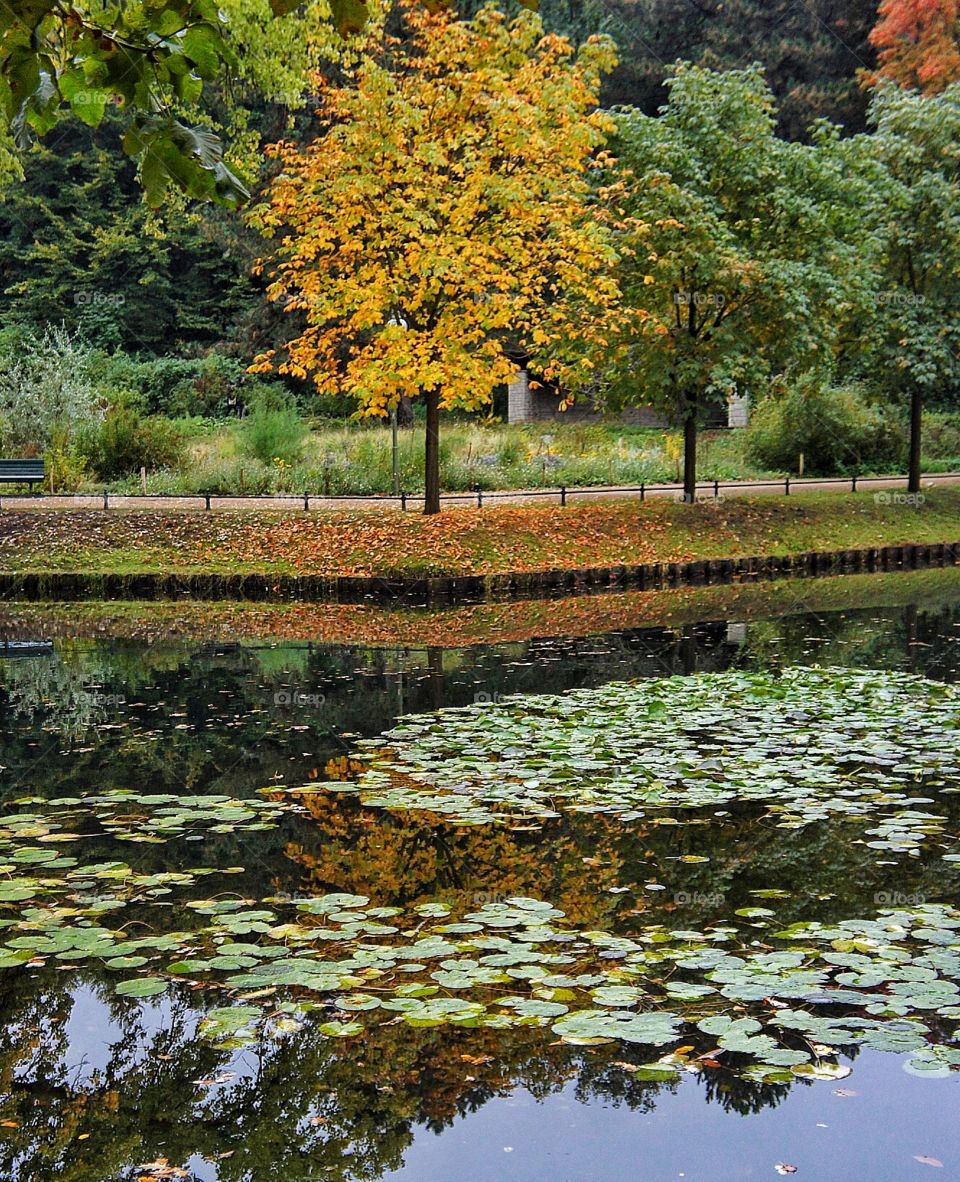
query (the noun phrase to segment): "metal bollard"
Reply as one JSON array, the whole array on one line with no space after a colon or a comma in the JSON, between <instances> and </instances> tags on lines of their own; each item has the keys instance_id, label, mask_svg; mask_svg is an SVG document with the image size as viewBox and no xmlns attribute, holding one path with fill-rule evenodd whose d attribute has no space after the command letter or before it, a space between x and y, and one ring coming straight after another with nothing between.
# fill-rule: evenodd
<instances>
[{"instance_id":1,"label":"metal bollard","mask_svg":"<svg viewBox=\"0 0 960 1182\"><path fill-rule=\"evenodd\" d=\"M562 507L566 505L566 486L561 486L560 492L561 500L561 505Z\"/></svg>"}]
</instances>

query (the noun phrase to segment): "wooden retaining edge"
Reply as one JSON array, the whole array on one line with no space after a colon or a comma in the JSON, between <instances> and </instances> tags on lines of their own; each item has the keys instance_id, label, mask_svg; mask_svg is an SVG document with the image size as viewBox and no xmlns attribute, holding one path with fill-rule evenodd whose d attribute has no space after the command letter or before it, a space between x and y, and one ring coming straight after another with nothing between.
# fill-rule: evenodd
<instances>
[{"instance_id":1,"label":"wooden retaining edge","mask_svg":"<svg viewBox=\"0 0 960 1182\"><path fill-rule=\"evenodd\" d=\"M480 575L381 578L354 576L240 574L93 574L61 572L21 574L0 573L0 600L54 601L174 599L337 602L345 604L367 603L448 604L589 593L598 590L645 590L780 578L960 565L959 541L777 555L704 559L687 561Z\"/></svg>"}]
</instances>

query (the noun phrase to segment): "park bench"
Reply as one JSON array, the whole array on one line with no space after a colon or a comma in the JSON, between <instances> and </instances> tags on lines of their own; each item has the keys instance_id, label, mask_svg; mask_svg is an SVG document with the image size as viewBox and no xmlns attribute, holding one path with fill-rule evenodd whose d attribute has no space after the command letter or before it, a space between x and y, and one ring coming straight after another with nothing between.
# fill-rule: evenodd
<instances>
[{"instance_id":1,"label":"park bench","mask_svg":"<svg viewBox=\"0 0 960 1182\"><path fill-rule=\"evenodd\" d=\"M43 459L26 458L28 459L0 459L0 484L28 484L32 493L33 484L42 482L44 478L44 463Z\"/></svg>"}]
</instances>

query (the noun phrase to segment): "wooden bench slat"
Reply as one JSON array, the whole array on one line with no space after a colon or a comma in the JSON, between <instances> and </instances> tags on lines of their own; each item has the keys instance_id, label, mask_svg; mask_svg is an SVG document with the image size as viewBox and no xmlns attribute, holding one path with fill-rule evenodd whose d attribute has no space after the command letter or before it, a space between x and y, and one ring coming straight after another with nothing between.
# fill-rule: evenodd
<instances>
[{"instance_id":1,"label":"wooden bench slat","mask_svg":"<svg viewBox=\"0 0 960 1182\"><path fill-rule=\"evenodd\" d=\"M20 459L0 459L0 483L12 484L27 483L32 489L32 485L43 480L45 473L45 465L43 459L24 458Z\"/></svg>"}]
</instances>

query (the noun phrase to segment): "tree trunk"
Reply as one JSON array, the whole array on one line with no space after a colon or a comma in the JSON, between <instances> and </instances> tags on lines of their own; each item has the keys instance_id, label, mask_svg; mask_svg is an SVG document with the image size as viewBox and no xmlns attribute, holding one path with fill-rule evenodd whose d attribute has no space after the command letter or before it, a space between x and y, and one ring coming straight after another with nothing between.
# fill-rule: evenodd
<instances>
[{"instance_id":1,"label":"tree trunk","mask_svg":"<svg viewBox=\"0 0 960 1182\"><path fill-rule=\"evenodd\" d=\"M923 400L922 393L919 387L914 387L911 396L908 480L908 493L919 493L921 485L921 427Z\"/></svg>"},{"instance_id":2,"label":"tree trunk","mask_svg":"<svg viewBox=\"0 0 960 1182\"><path fill-rule=\"evenodd\" d=\"M403 394L399 401L397 411L397 423L400 428L411 428L414 423L414 418L412 402L409 396Z\"/></svg>"},{"instance_id":3,"label":"tree trunk","mask_svg":"<svg viewBox=\"0 0 960 1182\"><path fill-rule=\"evenodd\" d=\"M439 422L440 392L438 388L425 391L426 409L425 476L425 489L424 514L428 515L440 513L439 440Z\"/></svg>"},{"instance_id":4,"label":"tree trunk","mask_svg":"<svg viewBox=\"0 0 960 1182\"><path fill-rule=\"evenodd\" d=\"M685 398L684 437L684 467L683 498L686 503L693 503L696 499L696 459L697 437L697 411L698 401L696 393L686 393Z\"/></svg>"}]
</instances>

